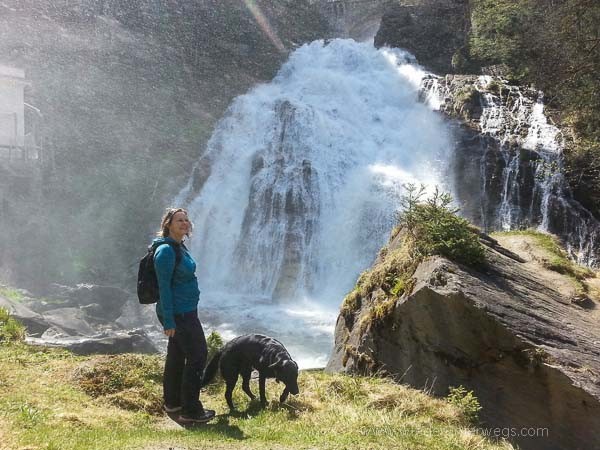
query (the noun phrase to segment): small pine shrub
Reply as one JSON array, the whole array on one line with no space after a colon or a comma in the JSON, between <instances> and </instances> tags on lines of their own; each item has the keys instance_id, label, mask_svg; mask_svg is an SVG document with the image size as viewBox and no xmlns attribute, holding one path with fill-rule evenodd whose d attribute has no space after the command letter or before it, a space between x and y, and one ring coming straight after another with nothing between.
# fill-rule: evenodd
<instances>
[{"instance_id":1,"label":"small pine shrub","mask_svg":"<svg viewBox=\"0 0 600 450\"><path fill-rule=\"evenodd\" d=\"M484 262L484 249L478 238L477 231L468 221L456 215L457 210L450 207L452 199L449 194L441 193L437 188L431 198L423 201L425 186L404 185L407 193L402 199L403 211L396 216L398 223L392 234L392 240L403 239L398 247L385 247L385 251L380 252L381 261L372 268L361 274L354 289L345 297L341 309L341 314L346 320L362 307L362 302L366 299L373 303L360 320L359 329L362 334L370 325L384 322L394 310L397 299L405 295L410 295L415 285L414 274L419 264L426 256L441 255L458 262L475 267ZM377 296L371 295L377 291Z\"/></svg>"},{"instance_id":2,"label":"small pine shrub","mask_svg":"<svg viewBox=\"0 0 600 450\"><path fill-rule=\"evenodd\" d=\"M456 215L458 209L451 208L452 200L450 194L440 192L437 187L433 195L425 201L422 200L425 189L424 185L418 188L414 185L406 185L407 193L403 199L404 211L398 215L398 224L405 229L411 241L416 258L434 255L441 255L457 262L472 266L476 266L484 262L484 249L478 238L472 225L466 220Z\"/></svg>"},{"instance_id":3,"label":"small pine shrub","mask_svg":"<svg viewBox=\"0 0 600 450\"><path fill-rule=\"evenodd\" d=\"M479 413L482 408L478 400L473 391L467 391L462 385L457 387L451 387L447 399L449 403L457 407L462 413L466 420L470 423L476 423L478 420Z\"/></svg>"},{"instance_id":4,"label":"small pine shrub","mask_svg":"<svg viewBox=\"0 0 600 450\"><path fill-rule=\"evenodd\" d=\"M216 331L212 331L208 337L206 338L208 350L208 361L224 346L224 342L220 334Z\"/></svg>"}]
</instances>

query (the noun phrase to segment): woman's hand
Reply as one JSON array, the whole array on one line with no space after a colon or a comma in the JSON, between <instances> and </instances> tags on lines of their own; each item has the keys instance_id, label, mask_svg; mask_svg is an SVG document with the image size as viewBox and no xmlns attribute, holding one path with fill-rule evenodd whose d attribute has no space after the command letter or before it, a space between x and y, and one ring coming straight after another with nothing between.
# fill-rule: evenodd
<instances>
[{"instance_id":1,"label":"woman's hand","mask_svg":"<svg viewBox=\"0 0 600 450\"><path fill-rule=\"evenodd\" d=\"M164 334L169 337L174 337L176 330L176 329L172 328L174 329L170 329L164 330Z\"/></svg>"}]
</instances>

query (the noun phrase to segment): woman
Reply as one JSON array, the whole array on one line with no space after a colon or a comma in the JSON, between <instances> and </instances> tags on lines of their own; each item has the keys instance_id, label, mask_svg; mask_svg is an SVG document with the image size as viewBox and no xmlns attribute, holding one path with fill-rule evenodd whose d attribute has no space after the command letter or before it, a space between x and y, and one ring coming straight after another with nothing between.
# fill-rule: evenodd
<instances>
[{"instance_id":1,"label":"woman","mask_svg":"<svg viewBox=\"0 0 600 450\"><path fill-rule=\"evenodd\" d=\"M152 242L155 249L154 265L159 287L159 300L156 307L157 316L163 326L165 335L169 337L163 382L164 396L164 410L168 413L181 412L179 421L189 423L209 421L216 413L211 410L205 410L199 399L201 380L207 356L206 339L197 312L200 291L195 273L196 263L183 243L184 237L189 237L192 225L184 208L169 208L163 217L157 239Z\"/></svg>"}]
</instances>

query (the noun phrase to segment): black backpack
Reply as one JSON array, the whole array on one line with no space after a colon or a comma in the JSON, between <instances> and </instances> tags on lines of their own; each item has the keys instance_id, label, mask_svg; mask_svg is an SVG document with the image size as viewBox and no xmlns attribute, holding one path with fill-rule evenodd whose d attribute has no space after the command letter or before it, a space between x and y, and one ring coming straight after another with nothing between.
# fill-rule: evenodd
<instances>
[{"instance_id":1,"label":"black backpack","mask_svg":"<svg viewBox=\"0 0 600 450\"><path fill-rule=\"evenodd\" d=\"M137 286L137 292L140 305L141 304L152 304L157 302L159 298L159 291L158 282L154 266L154 256L156 248L163 243L149 245L147 254L140 260L138 273ZM182 244L178 244L170 242L166 242L174 249L176 258L174 271L182 257L181 252L181 246L186 247Z\"/></svg>"}]
</instances>

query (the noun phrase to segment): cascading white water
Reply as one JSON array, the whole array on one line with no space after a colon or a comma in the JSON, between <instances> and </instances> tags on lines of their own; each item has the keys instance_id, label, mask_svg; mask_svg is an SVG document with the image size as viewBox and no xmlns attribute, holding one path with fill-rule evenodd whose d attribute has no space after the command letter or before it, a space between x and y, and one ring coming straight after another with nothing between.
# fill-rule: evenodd
<instances>
[{"instance_id":1,"label":"cascading white water","mask_svg":"<svg viewBox=\"0 0 600 450\"><path fill-rule=\"evenodd\" d=\"M556 234L564 241L569 252L580 263L593 266L598 264L598 242L600 238L600 223L571 196L565 179L562 164L563 140L559 129L550 123L544 112L543 94L526 88L522 89L490 76L462 77L455 86L452 76L442 80L434 76L424 77L422 98L440 96L439 104L442 110L455 114L457 96L475 89L479 95L470 98L479 98L479 110L475 104L470 124L478 126L477 140L479 148L474 147L467 137L465 149L457 149L456 154L458 163L453 170L460 174L475 177L479 180L479 187L472 183L467 191L462 185L466 180L455 179L460 193L457 197L458 202L469 206L466 216L486 230L508 230L533 227ZM472 204L479 204L479 208L473 208Z\"/></svg>"},{"instance_id":2,"label":"cascading white water","mask_svg":"<svg viewBox=\"0 0 600 450\"><path fill-rule=\"evenodd\" d=\"M403 184L412 182L444 186L442 170L452 145L445 124L430 106L418 101L419 84L424 73L405 52L378 49L349 40L335 40L327 44L319 40L296 50L271 83L261 85L235 100L213 134L204 157L211 161L210 174L198 195L187 205L196 228L190 247L199 264L198 274L202 290L201 307L205 322L227 335L260 330L281 339L303 367L323 365L332 345L334 322L344 295L352 288L359 273L370 265L380 247L386 242L397 212ZM179 203L191 197L192 181L177 199Z\"/></svg>"},{"instance_id":3,"label":"cascading white water","mask_svg":"<svg viewBox=\"0 0 600 450\"><path fill-rule=\"evenodd\" d=\"M538 91L536 101L528 100L516 86L510 86L507 95L511 97L510 102L484 90L480 123L482 134L491 136L499 142L502 156L504 160L501 200L498 210L499 228L506 230L535 225L542 231L560 233L564 235L568 251L582 264L596 265L596 242L600 233L600 227L590 214L568 196L562 163L562 154L564 145L560 131L557 127L549 123L544 111L543 94ZM538 159L534 162L533 189L530 205L520 204L521 195L519 178L522 165L521 153L515 150L515 145L522 149L534 151ZM482 89L489 89L492 77L481 76L475 87ZM536 223L534 216L539 209L540 220Z\"/></svg>"},{"instance_id":4,"label":"cascading white water","mask_svg":"<svg viewBox=\"0 0 600 450\"><path fill-rule=\"evenodd\" d=\"M511 86L507 95L512 97L511 102L503 101L499 96L484 90L482 92L482 112L480 122L481 131L483 135L491 136L499 142L504 163L502 175L502 189L496 227L505 230L510 230L527 222L531 225L531 213L534 205L520 205L520 196L519 172L521 168L520 152L514 150L515 144L522 148L538 152L542 159L536 166L535 188L544 198L548 198L556 180L546 172L551 163L558 164L562 148L557 138L559 129L548 124L543 111L543 104L541 95L536 103L532 103L516 86ZM493 79L488 76L481 76L475 86L479 89L488 89ZM548 225L548 207L542 209L542 223ZM547 226L542 225L542 229L547 230ZM523 138L524 131L528 134ZM482 183L486 182L484 175Z\"/></svg>"}]
</instances>

